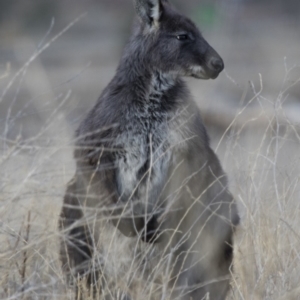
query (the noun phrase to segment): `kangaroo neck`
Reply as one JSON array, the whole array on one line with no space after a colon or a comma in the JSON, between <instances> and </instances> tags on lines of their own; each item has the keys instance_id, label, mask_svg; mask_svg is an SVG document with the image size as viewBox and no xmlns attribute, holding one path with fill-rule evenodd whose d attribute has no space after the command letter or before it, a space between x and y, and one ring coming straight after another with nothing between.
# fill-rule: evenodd
<instances>
[{"instance_id":1,"label":"kangaroo neck","mask_svg":"<svg viewBox=\"0 0 300 300\"><path fill-rule=\"evenodd\" d=\"M176 82L176 78L173 76L167 73L163 73L159 71L156 71L151 74L151 79L147 89L148 89L148 100L151 101L160 101L163 96L171 89L175 86Z\"/></svg>"},{"instance_id":2,"label":"kangaroo neck","mask_svg":"<svg viewBox=\"0 0 300 300\"><path fill-rule=\"evenodd\" d=\"M115 77L115 83L122 86L126 90L130 89L131 93L136 94L133 96L137 96L137 99L143 99L143 101L159 101L167 92L178 84L178 78L173 74L159 70L158 68L153 67L153 63L149 59L140 49L131 49L131 52L126 51L122 58Z\"/></svg>"}]
</instances>

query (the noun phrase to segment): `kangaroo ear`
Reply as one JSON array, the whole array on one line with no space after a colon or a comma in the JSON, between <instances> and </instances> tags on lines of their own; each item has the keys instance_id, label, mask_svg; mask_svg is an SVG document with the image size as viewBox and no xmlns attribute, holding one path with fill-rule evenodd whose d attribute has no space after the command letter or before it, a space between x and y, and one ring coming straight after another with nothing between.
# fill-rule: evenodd
<instances>
[{"instance_id":1,"label":"kangaroo ear","mask_svg":"<svg viewBox=\"0 0 300 300\"><path fill-rule=\"evenodd\" d=\"M163 7L162 4L162 0L134 0L135 7L137 14L142 21L143 22L152 27L153 26L158 26Z\"/></svg>"}]
</instances>

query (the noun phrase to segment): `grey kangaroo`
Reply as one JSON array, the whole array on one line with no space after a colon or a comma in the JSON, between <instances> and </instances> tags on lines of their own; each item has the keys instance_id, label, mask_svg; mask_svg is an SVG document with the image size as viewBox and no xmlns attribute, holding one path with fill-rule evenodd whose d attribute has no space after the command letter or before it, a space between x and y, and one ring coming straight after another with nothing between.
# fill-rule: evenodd
<instances>
[{"instance_id":1,"label":"grey kangaroo","mask_svg":"<svg viewBox=\"0 0 300 300\"><path fill-rule=\"evenodd\" d=\"M61 255L64 271L73 279L83 278L94 291L94 296L103 299L128 299L178 299L182 300L199 299L225 299L230 286L230 275L233 256L233 233L239 222L237 206L227 187L227 179L217 157L210 147L209 140L198 110L182 77L188 76L200 79L215 79L224 68L222 59L203 37L192 21L174 9L167 0L134 0L137 18L131 38L125 49L115 75L76 132L75 158L77 166L75 175L67 187L59 225L62 232Z\"/></svg>"}]
</instances>

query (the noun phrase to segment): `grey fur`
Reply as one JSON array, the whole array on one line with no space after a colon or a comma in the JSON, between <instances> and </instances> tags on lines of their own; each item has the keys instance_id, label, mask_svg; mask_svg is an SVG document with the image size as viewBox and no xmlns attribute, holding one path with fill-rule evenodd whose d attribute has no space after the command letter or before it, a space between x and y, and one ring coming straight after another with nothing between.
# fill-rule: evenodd
<instances>
[{"instance_id":1,"label":"grey fur","mask_svg":"<svg viewBox=\"0 0 300 300\"><path fill-rule=\"evenodd\" d=\"M167 0L134 0L138 17L131 39L125 49L115 76L103 92L96 104L76 131L75 157L77 165L76 174L67 189L61 214L60 228L64 231L61 252L64 270L72 276L86 276L90 284L110 274L109 259L105 259L107 244L104 237L117 237L118 243L125 245L121 257L132 263L137 258L136 246L144 257L141 264L135 269L138 277L148 284L162 276L167 279L167 293L164 287L158 294L175 299L201 299L209 294L211 299L225 299L229 286L229 269L232 263L232 242L234 230L239 221L236 203L228 191L226 177L216 156L209 146L209 140L198 110L181 76L191 76L203 79L216 78L223 68L223 61L213 48L207 43L193 23L174 9ZM112 257L121 261L114 271L121 278L122 270L131 267L119 257ZM155 277L152 268L154 263L159 265ZM130 291L132 284L127 284Z\"/></svg>"}]
</instances>

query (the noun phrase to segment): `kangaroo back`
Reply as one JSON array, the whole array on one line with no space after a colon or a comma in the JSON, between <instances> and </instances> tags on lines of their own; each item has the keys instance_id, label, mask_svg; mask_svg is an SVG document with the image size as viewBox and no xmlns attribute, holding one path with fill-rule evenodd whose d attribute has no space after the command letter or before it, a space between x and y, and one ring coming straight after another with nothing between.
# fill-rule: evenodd
<instances>
[{"instance_id":1,"label":"kangaroo back","mask_svg":"<svg viewBox=\"0 0 300 300\"><path fill-rule=\"evenodd\" d=\"M167 0L134 0L137 17L131 38L126 46L115 75L103 92L94 107L80 125L76 133L75 159L77 164L76 173L67 189L61 215L60 227L64 232L61 249L63 265L66 271L74 277L86 277L90 285L101 286L97 294L113 299L117 298L110 291L128 290L127 297L133 299L144 297L155 299L201 299L208 295L212 299L225 299L229 286L229 270L232 263L232 240L235 227L239 219L235 202L228 190L226 177L215 154L209 146L209 140L198 110L182 77L187 76L199 79L215 79L224 68L223 60L207 42L192 21L175 10Z\"/></svg>"}]
</instances>

